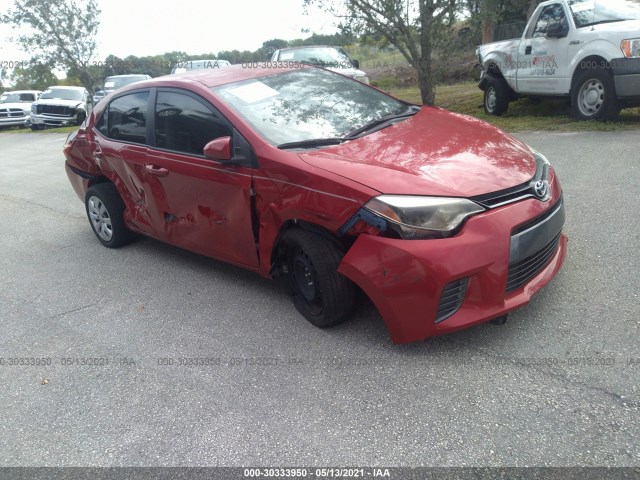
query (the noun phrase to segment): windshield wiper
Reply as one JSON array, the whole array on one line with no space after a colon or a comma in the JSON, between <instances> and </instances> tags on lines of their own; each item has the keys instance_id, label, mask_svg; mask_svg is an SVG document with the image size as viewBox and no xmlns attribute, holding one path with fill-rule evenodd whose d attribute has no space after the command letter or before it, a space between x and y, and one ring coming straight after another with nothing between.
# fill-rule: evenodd
<instances>
[{"instance_id":1,"label":"windshield wiper","mask_svg":"<svg viewBox=\"0 0 640 480\"><path fill-rule=\"evenodd\" d=\"M299 141L291 142L284 143L277 146L278 149L282 149L309 148L325 146L336 145L341 143L345 141L345 138L331 137L326 138L320 138L303 140Z\"/></svg>"},{"instance_id":2,"label":"windshield wiper","mask_svg":"<svg viewBox=\"0 0 640 480\"><path fill-rule=\"evenodd\" d=\"M378 119L373 120L347 134L342 138L347 139L352 139L372 130L376 129L378 130L392 124L392 122L399 119L411 117L420 111L420 107L416 105L408 105L406 109L399 113L394 113L386 115Z\"/></svg>"}]
</instances>

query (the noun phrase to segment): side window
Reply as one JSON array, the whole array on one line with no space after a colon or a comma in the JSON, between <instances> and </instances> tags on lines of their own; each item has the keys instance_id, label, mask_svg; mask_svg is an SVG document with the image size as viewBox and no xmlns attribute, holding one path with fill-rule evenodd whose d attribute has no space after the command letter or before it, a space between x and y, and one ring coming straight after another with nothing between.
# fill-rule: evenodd
<instances>
[{"instance_id":1,"label":"side window","mask_svg":"<svg viewBox=\"0 0 640 480\"><path fill-rule=\"evenodd\" d=\"M562 25L568 25L563 7L559 4L553 4L545 7L541 13L533 31L532 37L537 38L546 36L548 27L555 23L559 23Z\"/></svg>"},{"instance_id":2,"label":"side window","mask_svg":"<svg viewBox=\"0 0 640 480\"><path fill-rule=\"evenodd\" d=\"M146 129L149 92L135 92L118 98L112 101L103 113L96 126L96 129L105 136L112 139L127 142L146 144Z\"/></svg>"},{"instance_id":3,"label":"side window","mask_svg":"<svg viewBox=\"0 0 640 480\"><path fill-rule=\"evenodd\" d=\"M35 100L35 95L33 94L21 94L20 97L20 101L23 102L34 102Z\"/></svg>"},{"instance_id":4,"label":"side window","mask_svg":"<svg viewBox=\"0 0 640 480\"><path fill-rule=\"evenodd\" d=\"M189 96L180 93L159 91L157 95L157 103L155 113L155 134L157 147L174 151L202 156L204 147L212 140L220 137L231 136L231 131L226 121L201 102Z\"/></svg>"}]
</instances>

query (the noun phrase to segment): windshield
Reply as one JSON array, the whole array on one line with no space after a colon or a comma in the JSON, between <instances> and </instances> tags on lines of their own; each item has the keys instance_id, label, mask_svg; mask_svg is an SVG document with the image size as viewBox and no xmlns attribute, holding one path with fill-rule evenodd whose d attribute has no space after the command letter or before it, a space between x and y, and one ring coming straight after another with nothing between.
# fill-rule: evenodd
<instances>
[{"instance_id":1,"label":"windshield","mask_svg":"<svg viewBox=\"0 0 640 480\"><path fill-rule=\"evenodd\" d=\"M578 28L599 24L629 20L636 20L640 19L640 0L571 0L569 3L575 23Z\"/></svg>"},{"instance_id":2,"label":"windshield","mask_svg":"<svg viewBox=\"0 0 640 480\"><path fill-rule=\"evenodd\" d=\"M342 137L370 122L390 114L399 113L406 110L407 104L363 84L332 72L313 68L302 68L264 77L223 85L213 89L227 104L237 112L265 139L273 145L283 144L321 138Z\"/></svg>"},{"instance_id":3,"label":"windshield","mask_svg":"<svg viewBox=\"0 0 640 480\"><path fill-rule=\"evenodd\" d=\"M19 94L3 94L0 98L0 103L18 103L20 102L20 98Z\"/></svg>"},{"instance_id":4,"label":"windshield","mask_svg":"<svg viewBox=\"0 0 640 480\"><path fill-rule=\"evenodd\" d=\"M330 47L312 47L308 48L303 48L281 51L278 60L283 61L303 62L320 66L338 68L352 68L353 66L351 61L347 54L341 49Z\"/></svg>"},{"instance_id":5,"label":"windshield","mask_svg":"<svg viewBox=\"0 0 640 480\"><path fill-rule=\"evenodd\" d=\"M40 98L43 99L52 99L75 100L82 101L83 99L82 90L59 88L53 88L45 91Z\"/></svg>"}]
</instances>

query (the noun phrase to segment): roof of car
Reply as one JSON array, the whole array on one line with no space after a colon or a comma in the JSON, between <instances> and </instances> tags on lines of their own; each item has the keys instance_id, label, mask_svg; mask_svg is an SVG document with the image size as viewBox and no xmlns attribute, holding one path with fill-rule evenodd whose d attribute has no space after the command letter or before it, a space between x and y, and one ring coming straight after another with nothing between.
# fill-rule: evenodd
<instances>
[{"instance_id":1,"label":"roof of car","mask_svg":"<svg viewBox=\"0 0 640 480\"><path fill-rule=\"evenodd\" d=\"M115 75L107 77L105 78L119 78L138 77L148 77L148 75L146 74L124 74L122 75Z\"/></svg>"},{"instance_id":2,"label":"roof of car","mask_svg":"<svg viewBox=\"0 0 640 480\"><path fill-rule=\"evenodd\" d=\"M65 89L80 90L84 91L85 89L85 87L75 86L51 86L47 87L47 90L58 89Z\"/></svg>"},{"instance_id":3,"label":"roof of car","mask_svg":"<svg viewBox=\"0 0 640 480\"><path fill-rule=\"evenodd\" d=\"M10 94L32 93L41 93L41 91L37 90L13 90L11 91L6 91L1 93L1 95Z\"/></svg>"},{"instance_id":4,"label":"roof of car","mask_svg":"<svg viewBox=\"0 0 640 480\"><path fill-rule=\"evenodd\" d=\"M280 49L279 48L280 51L289 50L294 50L312 48L332 48L336 49L341 47L336 46L326 45L306 45L304 46L288 47Z\"/></svg>"}]
</instances>

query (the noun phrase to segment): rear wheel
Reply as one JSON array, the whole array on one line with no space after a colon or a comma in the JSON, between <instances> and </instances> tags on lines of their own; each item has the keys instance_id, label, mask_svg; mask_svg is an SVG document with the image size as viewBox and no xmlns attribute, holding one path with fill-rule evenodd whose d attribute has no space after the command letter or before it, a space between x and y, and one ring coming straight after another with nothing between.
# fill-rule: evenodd
<instances>
[{"instance_id":1,"label":"rear wheel","mask_svg":"<svg viewBox=\"0 0 640 480\"><path fill-rule=\"evenodd\" d=\"M487 83L484 93L484 110L489 115L501 116L503 114L507 112L509 103L511 97L510 88L504 79L496 77L490 77Z\"/></svg>"},{"instance_id":2,"label":"rear wheel","mask_svg":"<svg viewBox=\"0 0 640 480\"><path fill-rule=\"evenodd\" d=\"M580 73L576 78L572 92L572 108L575 117L583 120L605 120L615 118L620 111L620 106L615 96L615 88L612 76L609 71L603 69L601 70L587 70Z\"/></svg>"},{"instance_id":3,"label":"rear wheel","mask_svg":"<svg viewBox=\"0 0 640 480\"><path fill-rule=\"evenodd\" d=\"M117 248L131 241L134 237L133 233L126 228L123 215L125 207L114 185L110 183L101 183L93 186L88 189L85 197L85 205L88 219L96 236L103 245L109 248Z\"/></svg>"},{"instance_id":4,"label":"rear wheel","mask_svg":"<svg viewBox=\"0 0 640 480\"><path fill-rule=\"evenodd\" d=\"M347 319L354 306L355 290L353 283L348 279L336 271L343 255L339 248L329 240L301 229L295 229L287 232L283 238L286 249L286 264L289 282L293 295L294 304L299 312L310 322L317 327L324 328L339 324Z\"/></svg>"}]
</instances>

